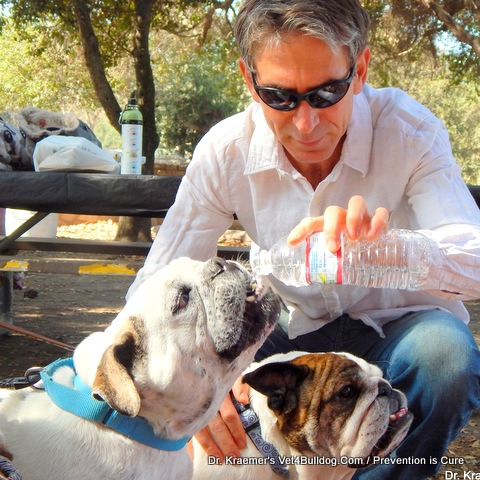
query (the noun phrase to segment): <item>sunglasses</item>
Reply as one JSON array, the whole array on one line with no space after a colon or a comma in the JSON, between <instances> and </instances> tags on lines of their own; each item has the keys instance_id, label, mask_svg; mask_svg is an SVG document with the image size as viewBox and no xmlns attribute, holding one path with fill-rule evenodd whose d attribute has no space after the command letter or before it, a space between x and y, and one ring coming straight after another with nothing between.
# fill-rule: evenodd
<instances>
[{"instance_id":1,"label":"sunglasses","mask_svg":"<svg viewBox=\"0 0 480 480\"><path fill-rule=\"evenodd\" d=\"M303 94L290 90L280 89L272 87L261 87L256 83L255 74L251 71L251 76L254 88L262 101L271 108L282 111L291 111L297 108L301 101L305 100L314 108L320 109L327 108L336 104L345 96L348 91L355 74L355 67L352 67L346 79L326 83L315 88Z\"/></svg>"}]
</instances>

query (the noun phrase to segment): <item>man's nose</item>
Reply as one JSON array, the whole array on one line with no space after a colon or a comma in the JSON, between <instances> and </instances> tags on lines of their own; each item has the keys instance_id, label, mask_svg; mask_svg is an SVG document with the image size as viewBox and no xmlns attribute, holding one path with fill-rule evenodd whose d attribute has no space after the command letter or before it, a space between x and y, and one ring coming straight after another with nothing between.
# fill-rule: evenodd
<instances>
[{"instance_id":1,"label":"man's nose","mask_svg":"<svg viewBox=\"0 0 480 480\"><path fill-rule=\"evenodd\" d=\"M319 123L318 110L310 106L307 101L302 100L299 105L295 111L293 119L293 122L298 131L303 134L308 134L312 132Z\"/></svg>"}]
</instances>

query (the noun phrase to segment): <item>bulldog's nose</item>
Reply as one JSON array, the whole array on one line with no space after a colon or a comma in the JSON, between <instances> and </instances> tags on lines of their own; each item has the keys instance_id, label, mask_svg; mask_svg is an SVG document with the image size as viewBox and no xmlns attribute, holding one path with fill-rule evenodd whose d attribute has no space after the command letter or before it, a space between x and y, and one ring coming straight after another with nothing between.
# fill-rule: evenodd
<instances>
[{"instance_id":1,"label":"bulldog's nose","mask_svg":"<svg viewBox=\"0 0 480 480\"><path fill-rule=\"evenodd\" d=\"M208 274L212 280L213 279L227 270L228 266L229 265L225 259L219 257L215 257L208 261L208 262L206 266Z\"/></svg>"},{"instance_id":2,"label":"bulldog's nose","mask_svg":"<svg viewBox=\"0 0 480 480\"><path fill-rule=\"evenodd\" d=\"M392 388L390 384L386 381L382 379L382 380L379 381L378 388L378 396L390 396L392 392Z\"/></svg>"}]
</instances>

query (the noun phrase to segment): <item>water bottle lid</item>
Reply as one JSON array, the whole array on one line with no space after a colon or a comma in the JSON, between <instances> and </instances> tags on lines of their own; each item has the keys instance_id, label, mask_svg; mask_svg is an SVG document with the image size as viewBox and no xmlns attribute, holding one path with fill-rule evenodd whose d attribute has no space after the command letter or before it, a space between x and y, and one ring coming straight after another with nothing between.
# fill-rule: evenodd
<instances>
[{"instance_id":1,"label":"water bottle lid","mask_svg":"<svg viewBox=\"0 0 480 480\"><path fill-rule=\"evenodd\" d=\"M140 110L138 106L138 100L134 97L130 97L128 102L125 106L123 111L121 111L118 122L122 125L123 124L128 124L143 125L143 118Z\"/></svg>"}]
</instances>

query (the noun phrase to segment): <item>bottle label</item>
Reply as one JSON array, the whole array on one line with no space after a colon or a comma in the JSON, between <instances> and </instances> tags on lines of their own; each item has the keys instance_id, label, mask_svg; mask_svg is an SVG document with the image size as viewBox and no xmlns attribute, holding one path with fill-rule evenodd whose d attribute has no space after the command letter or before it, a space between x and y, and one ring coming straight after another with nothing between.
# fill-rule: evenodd
<instances>
[{"instance_id":1,"label":"bottle label","mask_svg":"<svg viewBox=\"0 0 480 480\"><path fill-rule=\"evenodd\" d=\"M342 272L341 249L335 253L331 253L326 247L323 232L319 232L314 235L306 238L306 280L308 284L316 283L325 284L342 284Z\"/></svg>"},{"instance_id":2,"label":"bottle label","mask_svg":"<svg viewBox=\"0 0 480 480\"><path fill-rule=\"evenodd\" d=\"M121 129L122 131L122 154L132 157L136 156L141 157L142 153L142 137L143 129L142 125L128 124L123 124Z\"/></svg>"},{"instance_id":3,"label":"bottle label","mask_svg":"<svg viewBox=\"0 0 480 480\"><path fill-rule=\"evenodd\" d=\"M122 146L121 169L121 174L141 174L143 156L142 158L142 137L143 129L142 125L128 124L122 124L121 131L122 129Z\"/></svg>"}]
</instances>

